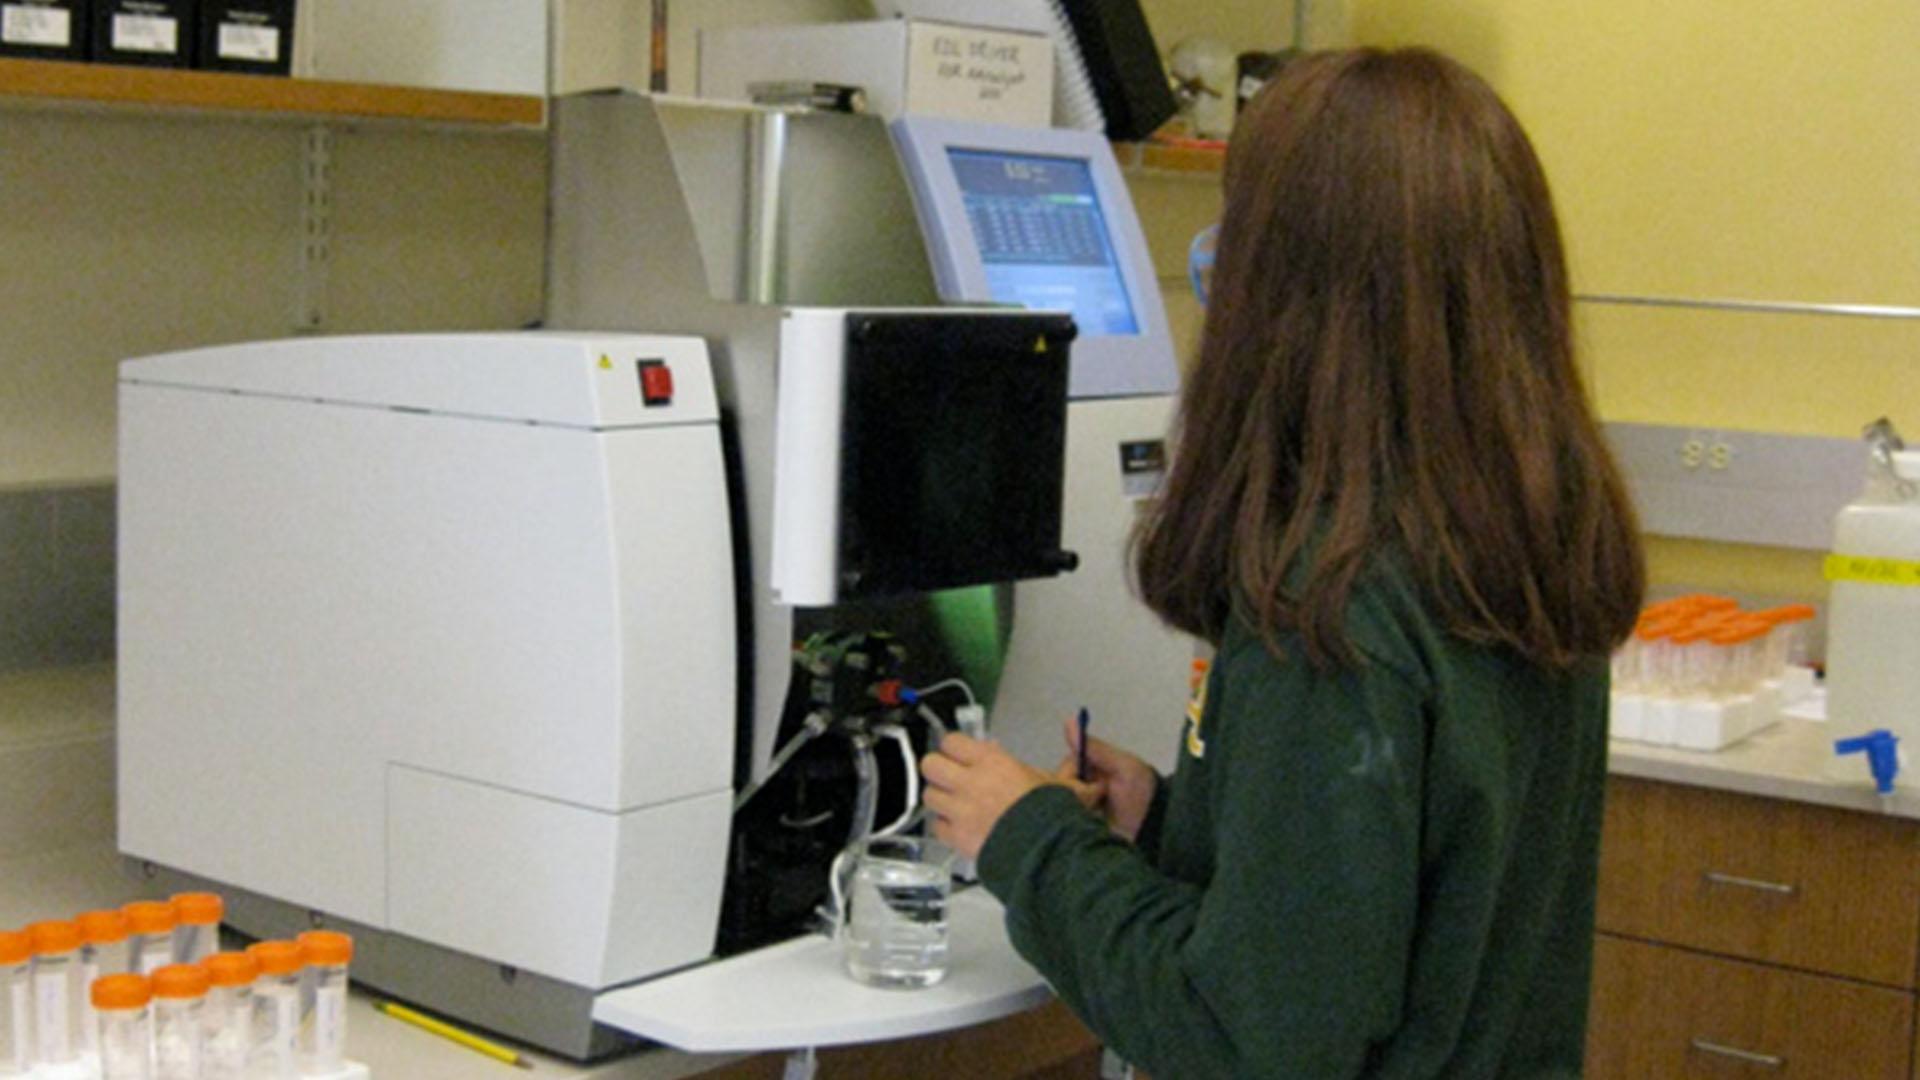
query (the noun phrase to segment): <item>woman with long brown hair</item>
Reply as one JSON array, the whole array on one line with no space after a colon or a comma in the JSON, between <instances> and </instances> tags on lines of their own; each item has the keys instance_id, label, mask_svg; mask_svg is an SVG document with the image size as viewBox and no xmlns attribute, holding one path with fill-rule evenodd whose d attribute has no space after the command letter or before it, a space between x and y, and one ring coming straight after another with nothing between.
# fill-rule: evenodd
<instances>
[{"instance_id":1,"label":"woman with long brown hair","mask_svg":"<svg viewBox=\"0 0 1920 1080\"><path fill-rule=\"evenodd\" d=\"M1184 731L1178 771L1164 781L1131 753L1091 741L1092 783L1039 773L988 744L954 737L924 764L938 835L978 859L1018 948L1107 1044L1160 1077L1568 1077L1581 1071L1606 744L1607 656L1633 626L1644 575L1633 516L1574 367L1568 273L1546 181L1524 132L1487 85L1433 52L1355 50L1297 60L1255 101L1235 132L1202 351L1182 397L1173 472L1136 541L1140 592L1169 623L1217 645L1217 658Z\"/></svg>"}]
</instances>

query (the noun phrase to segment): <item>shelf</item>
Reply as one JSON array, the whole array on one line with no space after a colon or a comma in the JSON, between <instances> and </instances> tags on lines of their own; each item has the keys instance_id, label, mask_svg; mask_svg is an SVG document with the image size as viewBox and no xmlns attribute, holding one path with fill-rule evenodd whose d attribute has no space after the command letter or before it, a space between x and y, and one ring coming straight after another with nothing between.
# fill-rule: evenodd
<instances>
[{"instance_id":1,"label":"shelf","mask_svg":"<svg viewBox=\"0 0 1920 1080\"><path fill-rule=\"evenodd\" d=\"M841 946L820 935L809 936L600 995L593 1010L596 1021L690 1052L726 1052L780 1050L888 1040L941 1032L993 1020L1045 1004L1053 996L1042 978L1014 952L1004 929L1004 909L981 886L955 893L949 903L951 955L947 979L923 990L878 989L855 982L841 967Z\"/></svg>"},{"instance_id":2,"label":"shelf","mask_svg":"<svg viewBox=\"0 0 1920 1080\"><path fill-rule=\"evenodd\" d=\"M1121 166L1130 171L1187 175L1201 177L1216 176L1224 170L1225 146L1187 145L1143 142L1139 143L1116 143L1114 149Z\"/></svg>"},{"instance_id":3,"label":"shelf","mask_svg":"<svg viewBox=\"0 0 1920 1080\"><path fill-rule=\"evenodd\" d=\"M462 92L173 69L0 58L0 99L115 108L175 109L282 118L384 120L485 127L539 127L545 120L544 97Z\"/></svg>"}]
</instances>

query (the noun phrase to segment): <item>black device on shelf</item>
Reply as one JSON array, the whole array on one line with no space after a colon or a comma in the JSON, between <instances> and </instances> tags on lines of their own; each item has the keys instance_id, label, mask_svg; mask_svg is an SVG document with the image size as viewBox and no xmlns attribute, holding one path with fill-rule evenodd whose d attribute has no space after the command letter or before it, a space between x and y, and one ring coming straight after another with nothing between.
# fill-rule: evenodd
<instances>
[{"instance_id":1,"label":"black device on shelf","mask_svg":"<svg viewBox=\"0 0 1920 1080\"><path fill-rule=\"evenodd\" d=\"M192 65L195 36L196 0L93 0L91 57L94 61L116 64L162 67L187 67Z\"/></svg>"},{"instance_id":2,"label":"black device on shelf","mask_svg":"<svg viewBox=\"0 0 1920 1080\"><path fill-rule=\"evenodd\" d=\"M201 6L198 17L197 66L204 69L256 74L287 75L291 73L296 0L200 0Z\"/></svg>"},{"instance_id":3,"label":"black device on shelf","mask_svg":"<svg viewBox=\"0 0 1920 1080\"><path fill-rule=\"evenodd\" d=\"M21 57L51 60L78 61L87 59L89 50L89 0L8 0L0 6L0 56Z\"/></svg>"},{"instance_id":4,"label":"black device on shelf","mask_svg":"<svg viewBox=\"0 0 1920 1080\"><path fill-rule=\"evenodd\" d=\"M1179 107L1139 0L1053 0L1067 16L1106 121L1108 138L1120 141L1139 141L1149 136L1175 114Z\"/></svg>"}]
</instances>

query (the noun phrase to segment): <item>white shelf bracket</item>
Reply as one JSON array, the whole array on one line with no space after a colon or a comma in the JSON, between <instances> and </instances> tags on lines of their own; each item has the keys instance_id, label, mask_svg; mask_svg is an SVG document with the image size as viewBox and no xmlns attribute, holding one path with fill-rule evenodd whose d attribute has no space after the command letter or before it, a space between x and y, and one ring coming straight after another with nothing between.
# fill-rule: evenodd
<instances>
[{"instance_id":1,"label":"white shelf bracket","mask_svg":"<svg viewBox=\"0 0 1920 1080\"><path fill-rule=\"evenodd\" d=\"M326 329L332 240L332 130L324 124L315 124L302 135L301 174L295 331L318 332Z\"/></svg>"}]
</instances>

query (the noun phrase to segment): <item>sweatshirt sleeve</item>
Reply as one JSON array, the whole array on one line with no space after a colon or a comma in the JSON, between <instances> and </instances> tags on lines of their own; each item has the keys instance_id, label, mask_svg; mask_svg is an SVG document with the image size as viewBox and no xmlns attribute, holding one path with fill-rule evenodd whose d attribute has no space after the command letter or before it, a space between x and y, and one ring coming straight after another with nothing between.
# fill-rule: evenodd
<instances>
[{"instance_id":1,"label":"sweatshirt sleeve","mask_svg":"<svg viewBox=\"0 0 1920 1080\"><path fill-rule=\"evenodd\" d=\"M1214 852L1210 880L1197 884L1168 877L1131 845L1115 838L1062 787L1041 788L1022 799L997 824L980 856L982 879L1007 908L1007 926L1016 947L1107 1045L1156 1076L1359 1076L1372 1049L1398 1028L1419 900L1420 769L1425 743L1422 698L1407 679L1378 664L1356 671L1317 673L1302 661L1282 662L1256 648L1237 663L1208 723L1206 799ZM1165 844L1186 842L1170 819Z\"/></svg>"}]
</instances>

